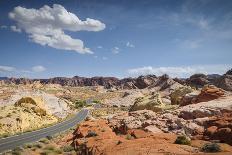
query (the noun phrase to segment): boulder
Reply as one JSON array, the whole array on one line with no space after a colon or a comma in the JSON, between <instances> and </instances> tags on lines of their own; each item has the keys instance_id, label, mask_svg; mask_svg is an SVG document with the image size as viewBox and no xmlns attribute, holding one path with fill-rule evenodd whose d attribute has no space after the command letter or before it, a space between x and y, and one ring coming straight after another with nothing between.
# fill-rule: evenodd
<instances>
[{"instance_id":1,"label":"boulder","mask_svg":"<svg viewBox=\"0 0 232 155\"><path fill-rule=\"evenodd\" d=\"M207 121L205 123L205 130L206 128L204 135L204 139L211 140L218 140L221 142L223 142L232 145L232 111L224 113L221 115L217 115L212 117Z\"/></svg>"},{"instance_id":2,"label":"boulder","mask_svg":"<svg viewBox=\"0 0 232 155\"><path fill-rule=\"evenodd\" d=\"M171 98L171 103L174 104L180 104L180 102L185 95L194 91L193 90L190 86L183 86L185 87L180 87L176 89L172 92L170 96Z\"/></svg>"},{"instance_id":3,"label":"boulder","mask_svg":"<svg viewBox=\"0 0 232 155\"><path fill-rule=\"evenodd\" d=\"M187 84L197 88L202 88L204 85L209 84L210 81L207 79L207 75L201 74L195 74L191 76L190 75L190 79L189 77L186 81Z\"/></svg>"},{"instance_id":4,"label":"boulder","mask_svg":"<svg viewBox=\"0 0 232 155\"><path fill-rule=\"evenodd\" d=\"M208 86L204 86L201 91L201 93L197 96L196 101L196 103L203 102L205 102L219 98L225 95L224 89L223 91L222 89L215 87L217 86L211 85L206 85Z\"/></svg>"},{"instance_id":5,"label":"boulder","mask_svg":"<svg viewBox=\"0 0 232 155\"><path fill-rule=\"evenodd\" d=\"M164 104L161 99L161 97L159 93L151 93L153 94L142 97L137 98L134 103L130 109L130 111L145 110L145 109L147 110L151 110L156 112L161 111L162 111L162 106L163 108Z\"/></svg>"}]
</instances>

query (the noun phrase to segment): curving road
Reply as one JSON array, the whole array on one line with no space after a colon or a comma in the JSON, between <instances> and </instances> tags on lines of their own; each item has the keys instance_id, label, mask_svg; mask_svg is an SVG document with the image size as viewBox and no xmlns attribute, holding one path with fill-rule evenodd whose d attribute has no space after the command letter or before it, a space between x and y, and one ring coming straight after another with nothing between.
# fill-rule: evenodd
<instances>
[{"instance_id":1,"label":"curving road","mask_svg":"<svg viewBox=\"0 0 232 155\"><path fill-rule=\"evenodd\" d=\"M64 131L74 126L84 120L87 116L89 112L87 109L82 109L81 111L77 113L77 115L72 118L69 119L50 127L45 128L38 130L26 133L22 133L24 134L9 137L0 139L0 152L1 152L15 148L15 147L23 145L23 144L37 141L44 137L53 135L60 132Z\"/></svg>"}]
</instances>

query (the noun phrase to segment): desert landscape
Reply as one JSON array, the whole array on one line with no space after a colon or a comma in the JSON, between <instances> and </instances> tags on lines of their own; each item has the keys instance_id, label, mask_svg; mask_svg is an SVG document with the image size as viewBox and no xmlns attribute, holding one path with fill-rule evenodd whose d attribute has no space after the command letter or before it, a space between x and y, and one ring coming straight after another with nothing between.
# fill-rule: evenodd
<instances>
[{"instance_id":1,"label":"desert landscape","mask_svg":"<svg viewBox=\"0 0 232 155\"><path fill-rule=\"evenodd\" d=\"M232 70L229 70L223 75L214 76L201 74L195 74L188 78L184 79L171 78L167 75L157 76L153 75L141 76L137 78L130 78L120 79L108 77L101 77L85 78L81 77L65 78L41 79L12 79L12 78L1 80L0 93L0 104L1 108L0 117L1 128L0 133L1 137L5 137L35 130L52 125L60 121L63 121L82 108L87 108L90 112L86 119L81 123L61 133L47 137L31 144L25 144L14 149L6 154L16 153L27 154L94 154L98 155L103 154L160 154L203 154L207 153L228 154L232 154L232 118Z\"/></svg>"},{"instance_id":2,"label":"desert landscape","mask_svg":"<svg viewBox=\"0 0 232 155\"><path fill-rule=\"evenodd\" d=\"M232 0L85 0L0 0L0 148L0 155L232 155L232 8Z\"/></svg>"}]
</instances>

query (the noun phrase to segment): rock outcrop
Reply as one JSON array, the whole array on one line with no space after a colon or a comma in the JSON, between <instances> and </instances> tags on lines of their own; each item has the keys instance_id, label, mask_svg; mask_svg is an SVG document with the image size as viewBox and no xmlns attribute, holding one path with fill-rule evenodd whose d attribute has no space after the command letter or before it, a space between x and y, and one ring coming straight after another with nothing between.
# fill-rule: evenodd
<instances>
[{"instance_id":1,"label":"rock outcrop","mask_svg":"<svg viewBox=\"0 0 232 155\"><path fill-rule=\"evenodd\" d=\"M151 95L147 95L143 97L138 97L140 98L135 99L134 105L131 106L130 111L144 110L147 109L145 110L150 110L158 112L158 111L162 111L162 107L166 106L163 104L165 103L163 103L159 93L157 93L153 92Z\"/></svg>"},{"instance_id":2,"label":"rock outcrop","mask_svg":"<svg viewBox=\"0 0 232 155\"><path fill-rule=\"evenodd\" d=\"M170 96L171 98L171 103L174 104L178 104L179 106L180 102L185 95L194 91L193 90L190 86L183 86L185 87L180 87L176 89L172 92Z\"/></svg>"},{"instance_id":3,"label":"rock outcrop","mask_svg":"<svg viewBox=\"0 0 232 155\"><path fill-rule=\"evenodd\" d=\"M217 86L223 89L228 91L232 91L232 69L228 71L227 70L226 74L225 74L218 79L215 84Z\"/></svg>"},{"instance_id":4,"label":"rock outcrop","mask_svg":"<svg viewBox=\"0 0 232 155\"><path fill-rule=\"evenodd\" d=\"M220 98L221 96L222 98L225 94L225 91L213 85L207 85L202 88L200 93L197 91L192 92L194 93L185 94L185 96L181 98L180 102L180 106L183 106L191 104L195 104L201 102L205 102Z\"/></svg>"},{"instance_id":5,"label":"rock outcrop","mask_svg":"<svg viewBox=\"0 0 232 155\"><path fill-rule=\"evenodd\" d=\"M146 153L153 154L166 153L183 154L196 153L196 149L190 146L186 146L174 144L176 137L174 134L162 133L155 134L150 132L146 132L138 129L134 130L128 130L126 135L116 135L108 125L106 121L100 120L95 121L87 121L82 123L77 129L74 133L73 142L73 146L78 150L78 154L89 154L98 155L102 154L109 155L117 155L115 154L126 155L130 154L137 155Z\"/></svg>"},{"instance_id":6,"label":"rock outcrop","mask_svg":"<svg viewBox=\"0 0 232 155\"><path fill-rule=\"evenodd\" d=\"M223 113L223 115L217 115L210 118L209 119L209 120L204 122L205 128L204 137L202 137L206 140L218 140L221 142L223 142L232 145L232 110L231 112Z\"/></svg>"}]
</instances>

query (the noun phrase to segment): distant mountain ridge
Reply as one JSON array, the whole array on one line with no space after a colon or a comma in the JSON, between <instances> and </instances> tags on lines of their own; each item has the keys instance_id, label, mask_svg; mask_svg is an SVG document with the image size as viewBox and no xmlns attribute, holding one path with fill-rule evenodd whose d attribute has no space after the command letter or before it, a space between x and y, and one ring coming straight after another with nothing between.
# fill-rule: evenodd
<instances>
[{"instance_id":1,"label":"distant mountain ridge","mask_svg":"<svg viewBox=\"0 0 232 155\"><path fill-rule=\"evenodd\" d=\"M115 77L92 77L90 78L75 76L71 78L63 77L57 77L46 79L36 79L18 78L14 78L0 77L0 79L2 83L9 84L32 84L35 82L39 82L42 84L59 84L63 86L70 86L74 87L79 86L103 86L108 89L112 88L123 89L141 89L146 88L157 87L162 85L162 87L166 86L173 85L177 83L184 85L189 85L193 86L197 88L202 87L207 84L212 84L217 86L226 90L232 91L232 70L228 70L224 75L212 74L208 75L200 74L195 74L186 79L175 78L173 79L169 77L169 76L165 74L161 76L151 75L140 76L136 78L130 78L132 77L127 78L119 79Z\"/></svg>"}]
</instances>

